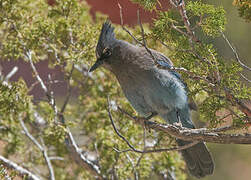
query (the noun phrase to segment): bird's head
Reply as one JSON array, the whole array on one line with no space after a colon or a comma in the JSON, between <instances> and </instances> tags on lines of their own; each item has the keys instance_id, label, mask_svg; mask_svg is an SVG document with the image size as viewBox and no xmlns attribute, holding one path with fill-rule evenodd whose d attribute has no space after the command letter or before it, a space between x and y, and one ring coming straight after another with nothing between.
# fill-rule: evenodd
<instances>
[{"instance_id":1,"label":"bird's head","mask_svg":"<svg viewBox=\"0 0 251 180\"><path fill-rule=\"evenodd\" d=\"M103 24L99 38L98 43L96 47L96 55L97 59L95 63L90 69L89 71L91 72L98 68L100 66L104 64L108 64L111 63L110 61L113 54L113 51L115 46L116 40L114 32L114 26L113 28L108 20Z\"/></svg>"}]
</instances>

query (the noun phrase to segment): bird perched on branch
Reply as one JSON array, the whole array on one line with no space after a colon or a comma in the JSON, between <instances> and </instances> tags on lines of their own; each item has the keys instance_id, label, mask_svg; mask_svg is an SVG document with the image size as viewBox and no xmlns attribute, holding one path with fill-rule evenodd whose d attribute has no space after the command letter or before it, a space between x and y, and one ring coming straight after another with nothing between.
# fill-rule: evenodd
<instances>
[{"instance_id":1,"label":"bird perched on branch","mask_svg":"<svg viewBox=\"0 0 251 180\"><path fill-rule=\"evenodd\" d=\"M111 71L116 77L126 97L137 112L144 117L149 117L155 114L159 115L168 123L181 123L183 127L191 128L195 128L191 119L189 105L185 86L177 72L170 70L173 66L172 62L162 54L156 51L133 45L125 41L120 40L115 38L114 29L107 20L103 25L96 49L97 62L91 67L90 72L101 66ZM181 151L190 173L196 177L199 178L212 174L214 169L214 163L205 143L202 142ZM182 139L176 139L179 146L185 145L192 142L180 140ZM160 68L165 67L166 69Z\"/></svg>"}]
</instances>

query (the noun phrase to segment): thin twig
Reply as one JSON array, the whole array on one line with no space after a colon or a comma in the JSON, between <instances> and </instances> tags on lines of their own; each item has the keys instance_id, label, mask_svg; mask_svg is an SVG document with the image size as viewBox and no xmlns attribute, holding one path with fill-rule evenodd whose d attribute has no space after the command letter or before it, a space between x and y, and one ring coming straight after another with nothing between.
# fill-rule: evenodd
<instances>
[{"instance_id":1,"label":"thin twig","mask_svg":"<svg viewBox=\"0 0 251 180\"><path fill-rule=\"evenodd\" d=\"M34 64L33 65L32 56L32 52L29 50L27 50L25 56L26 54L26 58L27 58L34 73L36 78L40 84L47 97L49 101L49 103L52 107L54 111L55 114L59 113L58 112L56 105L55 100L53 96L52 92L49 92L48 89L43 81L40 76Z\"/></svg>"},{"instance_id":2,"label":"thin twig","mask_svg":"<svg viewBox=\"0 0 251 180\"><path fill-rule=\"evenodd\" d=\"M129 162L131 163L134 174L134 179L137 180L139 179L139 175L137 170L136 169L133 161L130 157L129 154L126 153L126 156Z\"/></svg>"},{"instance_id":3,"label":"thin twig","mask_svg":"<svg viewBox=\"0 0 251 180\"><path fill-rule=\"evenodd\" d=\"M185 32L180 29L172 23L171 27L183 35L187 37L189 37L189 35Z\"/></svg>"},{"instance_id":4,"label":"thin twig","mask_svg":"<svg viewBox=\"0 0 251 180\"><path fill-rule=\"evenodd\" d=\"M40 144L29 132L22 119L20 118L19 117L19 121L23 129L25 134L39 149L42 153L48 168L50 174L50 178L51 180L55 180L54 170L49 157L48 156L46 148L43 142L44 141L42 141L43 145ZM42 140L42 138L40 139Z\"/></svg>"},{"instance_id":5,"label":"thin twig","mask_svg":"<svg viewBox=\"0 0 251 180\"><path fill-rule=\"evenodd\" d=\"M63 161L66 160L62 157L58 157L54 156L56 157L53 156L48 158L51 160L56 160Z\"/></svg>"},{"instance_id":6,"label":"thin twig","mask_svg":"<svg viewBox=\"0 0 251 180\"><path fill-rule=\"evenodd\" d=\"M241 77L248 82L251 83L251 80L246 77L246 76L241 73L240 72Z\"/></svg>"},{"instance_id":7,"label":"thin twig","mask_svg":"<svg viewBox=\"0 0 251 180\"><path fill-rule=\"evenodd\" d=\"M122 5L121 7L120 3L118 3L118 6L120 10L120 17L121 25L123 29L124 30L133 38L135 42L141 45L144 45L138 40L136 40L138 39L134 37L130 31L126 28L125 28L123 20Z\"/></svg>"},{"instance_id":8,"label":"thin twig","mask_svg":"<svg viewBox=\"0 0 251 180\"><path fill-rule=\"evenodd\" d=\"M36 85L40 84L40 82L38 81L34 81L36 82L32 83L28 90L28 92L32 91L33 89ZM45 82L45 85L48 85L50 83L56 84L57 83L64 83L64 81L56 80L54 80L50 82Z\"/></svg>"},{"instance_id":9,"label":"thin twig","mask_svg":"<svg viewBox=\"0 0 251 180\"><path fill-rule=\"evenodd\" d=\"M191 30L190 26L190 22L186 13L185 4L186 3L182 0L183 1L176 1L178 5L177 7L179 11L184 23L189 36L191 37L190 41L194 40L192 41L198 42L198 39L197 39L193 30Z\"/></svg>"},{"instance_id":10,"label":"thin twig","mask_svg":"<svg viewBox=\"0 0 251 180\"><path fill-rule=\"evenodd\" d=\"M145 37L144 29L142 23L141 24L140 13L138 9L137 13L138 21L139 26L140 24L142 38L143 44L143 48L144 46L146 50L150 55L155 62L157 62L156 58L155 57L152 53L152 52L147 46L146 40Z\"/></svg>"},{"instance_id":11,"label":"thin twig","mask_svg":"<svg viewBox=\"0 0 251 180\"><path fill-rule=\"evenodd\" d=\"M238 54L236 50L232 45L228 39L222 31L221 33L223 38L227 43L228 45L231 49L238 63L244 68L250 71L251 71L251 68L244 64L240 59Z\"/></svg>"},{"instance_id":12,"label":"thin twig","mask_svg":"<svg viewBox=\"0 0 251 180\"><path fill-rule=\"evenodd\" d=\"M48 94L48 90L43 81L39 75L37 70L36 69L35 65L33 64L32 57L32 52L29 50L28 50L25 55L26 55L26 57L28 60L35 75L35 76L39 82L42 88L46 94Z\"/></svg>"},{"instance_id":13,"label":"thin twig","mask_svg":"<svg viewBox=\"0 0 251 180\"><path fill-rule=\"evenodd\" d=\"M223 132L232 130L237 129L237 128L232 125L227 125L229 126L225 126L217 128L216 128L209 130L205 130L205 132Z\"/></svg>"},{"instance_id":14,"label":"thin twig","mask_svg":"<svg viewBox=\"0 0 251 180\"><path fill-rule=\"evenodd\" d=\"M70 71L70 73L68 77L67 88L67 94L62 107L60 113L63 113L64 112L67 105L69 101L71 95L72 89L71 85L70 84L70 80L71 80L74 69L74 64L73 62L72 67Z\"/></svg>"},{"instance_id":15,"label":"thin twig","mask_svg":"<svg viewBox=\"0 0 251 180\"><path fill-rule=\"evenodd\" d=\"M79 148L76 143L68 127L67 129L67 136L66 140L67 146L70 151L72 156L76 162L77 162L86 168L95 176L99 179L104 179L101 174L101 171L99 166L95 164L91 161L86 158L82 153L82 149Z\"/></svg>"},{"instance_id":16,"label":"thin twig","mask_svg":"<svg viewBox=\"0 0 251 180\"><path fill-rule=\"evenodd\" d=\"M44 150L42 146L41 144L40 146L40 144L29 132L22 119L20 118L19 117L19 122L22 127L24 131L24 134L30 139L33 144L34 142L35 147L36 145L40 151L43 152Z\"/></svg>"},{"instance_id":17,"label":"thin twig","mask_svg":"<svg viewBox=\"0 0 251 180\"><path fill-rule=\"evenodd\" d=\"M146 129L147 128L143 127L143 151L146 151L147 147L146 146ZM136 166L137 168L140 164L141 160L142 160L145 153L142 153L140 157L139 157L137 161Z\"/></svg>"},{"instance_id":18,"label":"thin twig","mask_svg":"<svg viewBox=\"0 0 251 180\"><path fill-rule=\"evenodd\" d=\"M16 66L14 66L12 70L5 76L4 81L8 81L18 70L18 67Z\"/></svg>"}]
</instances>

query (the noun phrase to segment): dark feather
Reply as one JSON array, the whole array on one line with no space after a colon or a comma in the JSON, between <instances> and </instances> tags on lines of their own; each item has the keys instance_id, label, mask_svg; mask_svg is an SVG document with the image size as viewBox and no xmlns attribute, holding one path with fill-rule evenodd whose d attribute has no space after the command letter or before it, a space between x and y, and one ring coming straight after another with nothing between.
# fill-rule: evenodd
<instances>
[{"instance_id":1,"label":"dark feather","mask_svg":"<svg viewBox=\"0 0 251 180\"><path fill-rule=\"evenodd\" d=\"M115 39L114 28L115 27L112 27L110 22L108 19L103 25L101 31L98 42L96 49L96 54L97 56L101 56L102 52L104 49L104 48L108 47L112 45Z\"/></svg>"}]
</instances>

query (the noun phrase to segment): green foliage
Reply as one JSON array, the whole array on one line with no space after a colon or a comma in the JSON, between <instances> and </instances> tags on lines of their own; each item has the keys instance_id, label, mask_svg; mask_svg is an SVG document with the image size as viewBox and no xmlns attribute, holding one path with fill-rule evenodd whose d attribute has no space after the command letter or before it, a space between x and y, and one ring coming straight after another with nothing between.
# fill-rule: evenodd
<instances>
[{"instance_id":1,"label":"green foliage","mask_svg":"<svg viewBox=\"0 0 251 180\"><path fill-rule=\"evenodd\" d=\"M0 163L0 177L1 179L5 179L10 178L8 179L13 179L17 176L16 172L11 170L6 170L8 169L4 167L1 163L1 160Z\"/></svg>"},{"instance_id":2,"label":"green foliage","mask_svg":"<svg viewBox=\"0 0 251 180\"><path fill-rule=\"evenodd\" d=\"M194 30L194 32L202 33L204 34L196 37L202 38L200 39L193 40L194 36L190 34L184 21L184 18L177 11L159 12L159 17L155 19L152 33L148 36L165 43L172 50L167 52L169 57L172 59L177 67L183 67L202 79L198 80L194 80L189 74L182 72L182 76L185 80L191 97L196 100L199 105L200 118L202 121L209 122L212 127L214 127L222 123L216 113L222 112L230 108L231 103L225 99L226 95L225 88L230 88L235 97L242 99L249 99L250 95L250 89L240 82L239 74L242 70L239 64L235 63L226 63L217 53L212 44L203 41L208 36L212 38L219 36L224 29L224 25L226 24L225 12L222 7L215 7L212 5L205 4L200 1L189 1L186 6L187 14L191 23L190 28ZM217 82L216 76L218 76L220 82ZM241 116L245 115L238 110ZM207 82L211 82L217 85L213 85ZM243 122L240 117L238 123L239 122Z\"/></svg>"},{"instance_id":3,"label":"green foliage","mask_svg":"<svg viewBox=\"0 0 251 180\"><path fill-rule=\"evenodd\" d=\"M114 149L123 150L128 149L127 144L120 139L113 131L107 112L107 95L114 105L112 114L117 127L122 134L138 149L143 149L143 129L117 111L115 104L119 105L132 114L136 113L125 99L116 79L110 72L102 69L90 74L84 73L74 70L68 84L77 89L79 94L75 100L68 105L64 113L66 125L60 122L50 102L46 101L35 102L24 81L20 80L12 83L0 82L0 128L0 140L6 142L5 151L6 156L13 154L18 155L27 168L41 167L43 173L46 166L42 153L21 133L22 129L19 122L19 118L23 119L30 133L38 140L42 139L47 147L50 156L60 156L64 158L63 162L56 160L52 162L57 179L89 179L93 178L89 171L73 163L65 146L65 134L66 126L70 127L75 138L79 137L78 143L82 149L94 153L100 164L102 174L109 179L113 179L113 171L117 174L119 179L132 179L136 170L140 174L140 178L144 179L169 172L175 174L178 179L187 179L184 171L185 165L178 152L143 154L145 155L130 152L124 153L118 153ZM218 54L213 45L204 41L204 39L217 37L223 30L226 23L223 8L205 4L199 1L189 1L187 5L187 12L193 31L201 33L201 38L196 41L191 40L182 16L175 10L160 12L155 9L157 1L143 0L134 0L133 2L142 4L145 9L157 11L158 15L152 28L147 25L143 25L146 34L148 46L167 54L174 62L175 66L185 68L203 79L192 79L189 74L181 72L189 90L189 94L199 105L199 110L201 121L209 122L212 127L222 123L216 113L224 111L234 105L226 100L225 87L229 88L235 97L241 99L248 99L251 90L239 82L239 74L242 70L237 63L226 64ZM0 55L2 60L23 60L37 62L48 59L51 69L58 65L64 73L67 82L73 65L82 65L87 69L95 60L95 48L101 24L106 17L98 14L95 24L89 14L89 9L85 1L69 0L58 0L53 6L49 6L44 0L1 0L0 5L0 38L1 42ZM174 145L174 139L162 133L147 132L147 140L156 148L170 147ZM236 126L243 124L244 115L238 108L233 109L238 116L233 121ZM130 36L120 27L116 27L116 34L118 38L130 41ZM128 28L137 38L142 40L140 27ZM35 110L45 122L39 124L36 117ZM32 53L32 60L27 54ZM215 78L218 72L220 79ZM60 103L56 106L60 111ZM81 139L85 139L85 143L81 143ZM47 176L49 172L45 172L43 176ZM164 43L171 49L165 48ZM132 164L139 164L134 168Z\"/></svg>"},{"instance_id":4,"label":"green foliage","mask_svg":"<svg viewBox=\"0 0 251 180\"><path fill-rule=\"evenodd\" d=\"M151 11L156 8L156 4L158 3L158 0L132 0L132 2L141 4L144 8Z\"/></svg>"},{"instance_id":5,"label":"green foliage","mask_svg":"<svg viewBox=\"0 0 251 180\"><path fill-rule=\"evenodd\" d=\"M5 147L5 151L6 155L14 153L18 150L21 145L23 145L22 137L20 137L20 127L18 126L18 122L19 118L23 118L24 116L28 119L30 119L33 115L33 110L32 112L33 106L31 101L31 97L27 95L27 88L25 82L21 80L17 81L19 82L14 82L9 85L0 81L0 116L1 120L0 121L0 125L4 128L0 131L1 135L0 139L8 142L7 146Z\"/></svg>"},{"instance_id":6,"label":"green foliage","mask_svg":"<svg viewBox=\"0 0 251 180\"><path fill-rule=\"evenodd\" d=\"M250 22L251 20L251 4L250 0L234 0L233 3L233 5L238 7L238 9L240 17L244 18L247 22Z\"/></svg>"},{"instance_id":7,"label":"green foliage","mask_svg":"<svg viewBox=\"0 0 251 180\"><path fill-rule=\"evenodd\" d=\"M199 26L200 26L205 34L206 35L214 37L218 35L220 35L220 33L224 31L226 22L225 12L223 8L224 7L215 7L212 5L205 4L200 1L189 1L186 7L190 17L195 18L200 18Z\"/></svg>"}]
</instances>

